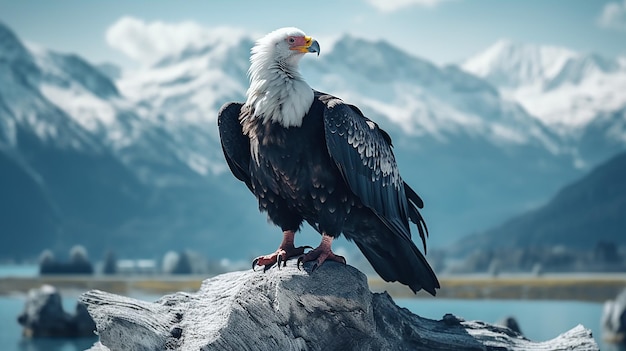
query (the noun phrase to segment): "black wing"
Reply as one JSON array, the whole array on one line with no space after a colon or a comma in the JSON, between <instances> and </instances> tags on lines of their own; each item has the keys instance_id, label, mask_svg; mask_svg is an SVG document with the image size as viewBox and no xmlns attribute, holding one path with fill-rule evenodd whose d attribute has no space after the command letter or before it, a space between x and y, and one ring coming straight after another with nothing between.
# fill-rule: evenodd
<instances>
[{"instance_id":1,"label":"black wing","mask_svg":"<svg viewBox=\"0 0 626 351\"><path fill-rule=\"evenodd\" d=\"M328 151L354 194L358 196L363 204L373 210L380 219L397 234L410 239L409 219L416 224L425 249L426 250L425 238L428 233L425 223L417 208L423 208L423 203L421 199L400 177L396 162L391 147L391 140L388 134L375 123L363 115L359 109L354 106L346 104L336 98L326 102L327 108L324 113L324 121Z\"/></svg>"},{"instance_id":2,"label":"black wing","mask_svg":"<svg viewBox=\"0 0 626 351\"><path fill-rule=\"evenodd\" d=\"M381 130L375 123L364 116L356 107L345 104L340 99L327 99L324 120L327 148L331 156L351 190L378 218L383 227L378 229L373 233L358 233L363 239L353 238L358 246L378 273L387 281L398 281L407 285L415 292L423 288L434 296L440 285L435 274L422 254L412 241L409 226L409 220L416 224L426 251L425 236L428 230L418 209L424 206L421 199L400 177L388 134Z\"/></svg>"},{"instance_id":3,"label":"black wing","mask_svg":"<svg viewBox=\"0 0 626 351\"><path fill-rule=\"evenodd\" d=\"M218 113L218 126L221 144L227 163L231 171L236 178L242 181L252 190L249 167L250 165L250 145L249 138L243 134L242 127L240 123L239 117L243 103L227 103L222 107Z\"/></svg>"}]
</instances>

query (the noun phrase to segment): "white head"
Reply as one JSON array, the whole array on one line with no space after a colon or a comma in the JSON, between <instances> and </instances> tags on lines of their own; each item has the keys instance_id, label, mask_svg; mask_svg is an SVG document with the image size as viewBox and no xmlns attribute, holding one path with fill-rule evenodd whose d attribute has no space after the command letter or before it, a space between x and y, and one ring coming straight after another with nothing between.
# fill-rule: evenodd
<instances>
[{"instance_id":1,"label":"white head","mask_svg":"<svg viewBox=\"0 0 626 351\"><path fill-rule=\"evenodd\" d=\"M303 79L298 71L298 63L305 54L311 52L320 52L319 43L296 28L290 27L276 30L257 41L251 52L251 65L248 72L250 80L250 86L247 92L247 99L246 104L252 106L256 112L253 117L279 123L285 127L300 126L313 101L313 91Z\"/></svg>"}]
</instances>

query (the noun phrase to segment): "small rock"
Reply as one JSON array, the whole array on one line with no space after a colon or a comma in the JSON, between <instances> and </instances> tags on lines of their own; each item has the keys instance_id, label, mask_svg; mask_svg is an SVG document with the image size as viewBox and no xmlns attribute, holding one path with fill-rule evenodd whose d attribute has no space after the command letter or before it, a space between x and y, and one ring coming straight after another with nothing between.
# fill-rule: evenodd
<instances>
[{"instance_id":1,"label":"small rock","mask_svg":"<svg viewBox=\"0 0 626 351\"><path fill-rule=\"evenodd\" d=\"M521 329L516 319L512 316L507 316L495 324L500 325L506 327L519 334L522 335Z\"/></svg>"},{"instance_id":2,"label":"small rock","mask_svg":"<svg viewBox=\"0 0 626 351\"><path fill-rule=\"evenodd\" d=\"M23 335L26 337L36 338L41 337L71 337L94 336L95 324L83 304L78 303L76 309L76 314L72 315L64 311L60 294L56 288L50 285L44 285L37 289L32 289L29 291L24 310L18 318L18 323L23 326Z\"/></svg>"},{"instance_id":3,"label":"small rock","mask_svg":"<svg viewBox=\"0 0 626 351\"><path fill-rule=\"evenodd\" d=\"M614 343L626 343L626 288L617 297L615 300L610 300L605 302L601 322L603 333L603 338L608 341Z\"/></svg>"}]
</instances>

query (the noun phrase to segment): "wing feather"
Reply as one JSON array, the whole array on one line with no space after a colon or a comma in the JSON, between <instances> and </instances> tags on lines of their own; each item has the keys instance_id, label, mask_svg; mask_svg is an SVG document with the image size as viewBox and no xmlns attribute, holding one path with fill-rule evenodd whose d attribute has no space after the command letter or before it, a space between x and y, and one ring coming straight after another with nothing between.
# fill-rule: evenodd
<instances>
[{"instance_id":1,"label":"wing feather","mask_svg":"<svg viewBox=\"0 0 626 351\"><path fill-rule=\"evenodd\" d=\"M235 177L243 182L252 190L250 171L250 142L248 137L243 134L242 128L239 118L242 107L242 103L227 103L222 107L218 113L218 126L221 144L228 166Z\"/></svg>"},{"instance_id":2,"label":"wing feather","mask_svg":"<svg viewBox=\"0 0 626 351\"><path fill-rule=\"evenodd\" d=\"M409 206L405 190L405 184L400 176L392 149L389 136L372 121L366 118L356 107L343 103L340 99L326 101L327 107L324 113L324 118L327 148L332 158L354 194L358 196L363 204L373 210L376 215L391 229L397 234L410 239L411 235L408 224L409 217L415 217L414 212Z\"/></svg>"}]
</instances>

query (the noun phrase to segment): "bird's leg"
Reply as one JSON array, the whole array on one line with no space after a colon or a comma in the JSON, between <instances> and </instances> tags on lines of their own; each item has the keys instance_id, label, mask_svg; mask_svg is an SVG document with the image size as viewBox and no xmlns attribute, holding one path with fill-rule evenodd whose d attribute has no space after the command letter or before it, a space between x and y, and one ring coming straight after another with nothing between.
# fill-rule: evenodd
<instances>
[{"instance_id":1,"label":"bird's leg","mask_svg":"<svg viewBox=\"0 0 626 351\"><path fill-rule=\"evenodd\" d=\"M298 259L297 265L299 269L301 264L312 261L316 261L311 271L315 271L325 260L330 260L346 264L345 257L334 254L331 249L332 242L334 238L331 236L324 234L322 236L322 240L319 246Z\"/></svg>"},{"instance_id":2,"label":"bird's leg","mask_svg":"<svg viewBox=\"0 0 626 351\"><path fill-rule=\"evenodd\" d=\"M278 249L274 253L267 255L258 257L253 260L252 265L253 270L257 266L264 266L264 272L277 263L279 268L282 261L284 267L288 259L292 257L302 255L307 248L312 249L312 247L308 246L294 247L294 241L295 231L291 230L287 230L283 232L283 240Z\"/></svg>"}]
</instances>

